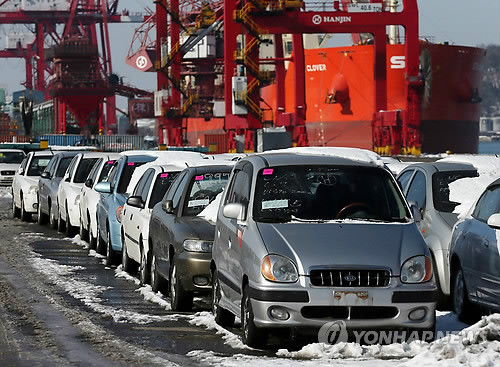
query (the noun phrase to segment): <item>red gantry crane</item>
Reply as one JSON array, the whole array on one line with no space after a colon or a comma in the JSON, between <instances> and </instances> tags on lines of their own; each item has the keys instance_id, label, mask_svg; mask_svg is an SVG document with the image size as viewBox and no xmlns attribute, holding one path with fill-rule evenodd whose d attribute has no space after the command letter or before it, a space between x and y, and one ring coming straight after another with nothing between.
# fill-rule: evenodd
<instances>
[{"instance_id":1,"label":"red gantry crane","mask_svg":"<svg viewBox=\"0 0 500 367\"><path fill-rule=\"evenodd\" d=\"M76 118L82 130L91 133L104 133L104 105L106 105L107 126L116 124L116 110L115 93L144 95L148 92L121 85L117 76L113 75L108 27L108 23L137 22L144 22L144 16L131 16L126 12L117 14L118 0L68 0L66 6L58 6L53 9L33 6L14 8L8 6L15 1L5 0L0 2L0 24L22 24L33 25L35 29L35 41L24 48L19 45L17 49L0 51L0 57L20 57L26 59L26 88L45 92L45 99L53 99L55 114L55 132L66 133L66 109L70 110ZM91 113L95 116L94 121L90 120ZM37 64L33 71L33 63Z\"/></svg>"}]
</instances>

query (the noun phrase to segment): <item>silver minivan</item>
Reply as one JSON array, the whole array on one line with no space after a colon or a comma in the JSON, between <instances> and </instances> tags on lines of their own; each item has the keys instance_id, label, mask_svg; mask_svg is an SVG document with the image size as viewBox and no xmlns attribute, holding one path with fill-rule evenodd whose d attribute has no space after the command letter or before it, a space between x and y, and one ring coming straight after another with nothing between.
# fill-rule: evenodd
<instances>
[{"instance_id":1,"label":"silver minivan","mask_svg":"<svg viewBox=\"0 0 500 367\"><path fill-rule=\"evenodd\" d=\"M242 158L234 168L220 205L217 220L212 263L213 291L212 310L218 323L222 325L230 325L236 316L241 317L244 343L251 346L261 346L271 329L286 328L295 333L304 329L318 330L327 322L342 320L349 330L408 330L427 335L435 329L436 285L433 276L430 252L418 229L410 209L418 216L418 209L409 207L391 173L380 165L331 156L284 153L266 153Z\"/></svg>"}]
</instances>

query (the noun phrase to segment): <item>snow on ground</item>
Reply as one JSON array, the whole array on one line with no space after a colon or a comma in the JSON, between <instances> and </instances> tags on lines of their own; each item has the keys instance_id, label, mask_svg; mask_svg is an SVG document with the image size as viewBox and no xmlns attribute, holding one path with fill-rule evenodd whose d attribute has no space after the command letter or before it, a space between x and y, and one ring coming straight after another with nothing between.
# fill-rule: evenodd
<instances>
[{"instance_id":1,"label":"snow on ground","mask_svg":"<svg viewBox=\"0 0 500 367\"><path fill-rule=\"evenodd\" d=\"M72 238L67 238L69 237L64 238L64 240L68 240L86 249L90 248L88 242L85 241L81 239L80 235L79 234Z\"/></svg>"},{"instance_id":2,"label":"snow on ground","mask_svg":"<svg viewBox=\"0 0 500 367\"><path fill-rule=\"evenodd\" d=\"M12 191L11 187L0 187L0 198L12 198Z\"/></svg>"},{"instance_id":3,"label":"snow on ground","mask_svg":"<svg viewBox=\"0 0 500 367\"><path fill-rule=\"evenodd\" d=\"M480 177L472 178L463 178L449 184L450 191L449 200L460 203L454 211L461 218L465 216L477 200L488 185L500 177L500 158L496 156L478 155L455 155L441 159L440 162L459 162L472 164L478 171Z\"/></svg>"},{"instance_id":4,"label":"snow on ground","mask_svg":"<svg viewBox=\"0 0 500 367\"><path fill-rule=\"evenodd\" d=\"M320 155L333 156L341 158L344 158L360 162L371 163L381 166L385 165L382 159L378 154L368 150L355 148L335 147L298 147L296 148L290 148L268 151L264 153L288 153L312 155Z\"/></svg>"},{"instance_id":5,"label":"snow on ground","mask_svg":"<svg viewBox=\"0 0 500 367\"><path fill-rule=\"evenodd\" d=\"M217 215L222 197L223 193L223 191L222 190L208 206L204 208L204 210L199 213L198 216L203 218L211 222L216 223L217 219Z\"/></svg>"}]
</instances>

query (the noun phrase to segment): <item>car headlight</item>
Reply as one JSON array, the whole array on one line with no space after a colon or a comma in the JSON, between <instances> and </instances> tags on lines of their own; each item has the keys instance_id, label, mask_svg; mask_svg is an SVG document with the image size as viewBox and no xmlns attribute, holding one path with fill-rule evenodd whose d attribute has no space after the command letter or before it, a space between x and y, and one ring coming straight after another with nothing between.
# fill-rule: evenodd
<instances>
[{"instance_id":1,"label":"car headlight","mask_svg":"<svg viewBox=\"0 0 500 367\"><path fill-rule=\"evenodd\" d=\"M199 252L208 253L212 252L213 243L212 241L192 240L185 240L183 243L184 250L192 252Z\"/></svg>"},{"instance_id":2,"label":"car headlight","mask_svg":"<svg viewBox=\"0 0 500 367\"><path fill-rule=\"evenodd\" d=\"M37 194L38 188L38 186L30 186L29 190L29 194Z\"/></svg>"},{"instance_id":3,"label":"car headlight","mask_svg":"<svg viewBox=\"0 0 500 367\"><path fill-rule=\"evenodd\" d=\"M76 206L78 206L80 203L80 195L78 195L75 197L74 204Z\"/></svg>"},{"instance_id":4,"label":"car headlight","mask_svg":"<svg viewBox=\"0 0 500 367\"><path fill-rule=\"evenodd\" d=\"M296 265L289 259L285 257L278 255L266 255L262 261L261 268L261 272L264 277L268 280L275 282L296 282L298 279L298 271Z\"/></svg>"},{"instance_id":5,"label":"car headlight","mask_svg":"<svg viewBox=\"0 0 500 367\"><path fill-rule=\"evenodd\" d=\"M117 221L121 223L122 219L123 210L123 206L121 206L117 208L116 213L116 217Z\"/></svg>"},{"instance_id":6,"label":"car headlight","mask_svg":"<svg viewBox=\"0 0 500 367\"><path fill-rule=\"evenodd\" d=\"M431 259L425 256L415 256L405 261L401 268L400 278L403 283L419 283L426 282L430 280L432 276L432 263Z\"/></svg>"}]
</instances>

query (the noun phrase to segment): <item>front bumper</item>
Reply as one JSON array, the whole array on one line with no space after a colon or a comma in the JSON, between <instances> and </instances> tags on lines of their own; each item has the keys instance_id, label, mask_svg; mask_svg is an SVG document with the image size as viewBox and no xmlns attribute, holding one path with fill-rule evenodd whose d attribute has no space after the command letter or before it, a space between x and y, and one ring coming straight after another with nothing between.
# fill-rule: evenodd
<instances>
[{"instance_id":1,"label":"front bumper","mask_svg":"<svg viewBox=\"0 0 500 367\"><path fill-rule=\"evenodd\" d=\"M37 213L38 203L37 194L35 193L31 194L26 192L23 196L25 211L29 213Z\"/></svg>"},{"instance_id":2,"label":"front bumper","mask_svg":"<svg viewBox=\"0 0 500 367\"><path fill-rule=\"evenodd\" d=\"M319 328L328 322L339 320L345 321L347 329L360 330L408 329L406 328L427 329L434 326L437 291L435 284L430 282L426 284L414 285L404 285L398 282L392 286L381 288L340 288L301 286L282 288L278 291L276 286L263 288L250 284L249 292L256 326L268 328ZM272 318L270 314L271 307L279 307L287 311L290 316L286 321L282 321ZM352 296L354 292L367 292L368 297L364 300L355 297L345 298L340 300L333 296L335 292L346 293ZM410 320L409 314L417 308L422 308L427 312L422 319L416 321Z\"/></svg>"},{"instance_id":3,"label":"front bumper","mask_svg":"<svg viewBox=\"0 0 500 367\"><path fill-rule=\"evenodd\" d=\"M76 227L80 227L80 213L79 206L75 205L69 205L68 203L68 210L69 218L67 218L72 226Z\"/></svg>"},{"instance_id":4,"label":"front bumper","mask_svg":"<svg viewBox=\"0 0 500 367\"><path fill-rule=\"evenodd\" d=\"M178 256L176 260L177 270L180 282L184 290L197 293L209 293L211 290L211 273L210 271L211 253L202 253L183 251Z\"/></svg>"}]
</instances>

